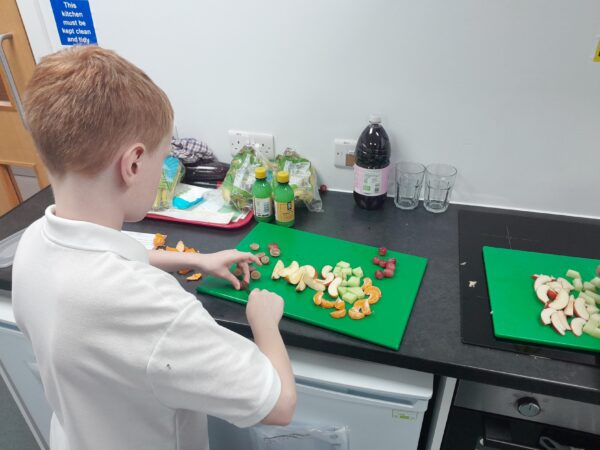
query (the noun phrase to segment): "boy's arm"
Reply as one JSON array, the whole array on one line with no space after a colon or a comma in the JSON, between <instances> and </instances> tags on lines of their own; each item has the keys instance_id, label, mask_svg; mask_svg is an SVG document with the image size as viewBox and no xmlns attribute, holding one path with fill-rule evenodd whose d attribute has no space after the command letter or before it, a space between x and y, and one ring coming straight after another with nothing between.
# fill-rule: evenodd
<instances>
[{"instance_id":1,"label":"boy's arm","mask_svg":"<svg viewBox=\"0 0 600 450\"><path fill-rule=\"evenodd\" d=\"M249 282L249 264L254 263L258 265L262 265L258 257L250 253L246 253L235 250L227 250L215 253L209 254L178 252L173 252L161 250L148 250L150 264L170 273L185 268L189 268L202 273L212 275L230 281L236 290L240 288L240 282L230 271L230 267L235 264L243 270L245 282Z\"/></svg>"},{"instance_id":2,"label":"boy's arm","mask_svg":"<svg viewBox=\"0 0 600 450\"><path fill-rule=\"evenodd\" d=\"M254 289L250 295L246 310L246 314L253 333L255 343L261 351L268 358L278 374L281 382L281 390L278 400L269 414L262 420L262 424L275 425L286 425L291 422L295 409L297 396L294 376L289 358L278 327L283 311L283 299L276 294L265 290Z\"/></svg>"}]
</instances>

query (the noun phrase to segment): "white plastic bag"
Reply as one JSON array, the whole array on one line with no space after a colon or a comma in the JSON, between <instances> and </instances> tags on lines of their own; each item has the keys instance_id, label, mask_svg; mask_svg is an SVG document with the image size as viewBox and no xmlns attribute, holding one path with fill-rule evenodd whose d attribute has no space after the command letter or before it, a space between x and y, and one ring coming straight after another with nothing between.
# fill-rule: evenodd
<instances>
[{"instance_id":1,"label":"white plastic bag","mask_svg":"<svg viewBox=\"0 0 600 450\"><path fill-rule=\"evenodd\" d=\"M349 430L347 426L331 425L315 425L295 423L284 427L260 425L256 426L251 429L254 450L349 450Z\"/></svg>"}]
</instances>

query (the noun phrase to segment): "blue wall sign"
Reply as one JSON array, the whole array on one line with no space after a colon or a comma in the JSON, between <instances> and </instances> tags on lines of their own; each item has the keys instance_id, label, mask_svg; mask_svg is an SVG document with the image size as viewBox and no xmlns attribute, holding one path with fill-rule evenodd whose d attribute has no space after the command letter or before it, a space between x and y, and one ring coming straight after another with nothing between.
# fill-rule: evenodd
<instances>
[{"instance_id":1,"label":"blue wall sign","mask_svg":"<svg viewBox=\"0 0 600 450\"><path fill-rule=\"evenodd\" d=\"M60 40L62 45L79 45L96 44L97 42L95 31L88 0L50 0L54 15Z\"/></svg>"}]
</instances>

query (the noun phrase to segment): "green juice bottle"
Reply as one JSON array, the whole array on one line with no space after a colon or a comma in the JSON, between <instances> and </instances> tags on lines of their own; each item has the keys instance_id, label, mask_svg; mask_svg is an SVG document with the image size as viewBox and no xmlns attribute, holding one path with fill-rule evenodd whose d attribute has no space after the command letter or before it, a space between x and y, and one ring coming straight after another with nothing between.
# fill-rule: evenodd
<instances>
[{"instance_id":1,"label":"green juice bottle","mask_svg":"<svg viewBox=\"0 0 600 450\"><path fill-rule=\"evenodd\" d=\"M270 222L273 218L273 210L272 189L270 184L267 180L267 173L265 167L257 167L255 170L255 178L256 180L252 187L253 205L253 209L254 217L257 222Z\"/></svg>"},{"instance_id":2,"label":"green juice bottle","mask_svg":"<svg viewBox=\"0 0 600 450\"><path fill-rule=\"evenodd\" d=\"M275 206L275 219L277 224L283 226L290 227L294 226L295 218L294 191L289 184L289 173L286 171L279 171L276 176L277 184L274 190Z\"/></svg>"}]
</instances>

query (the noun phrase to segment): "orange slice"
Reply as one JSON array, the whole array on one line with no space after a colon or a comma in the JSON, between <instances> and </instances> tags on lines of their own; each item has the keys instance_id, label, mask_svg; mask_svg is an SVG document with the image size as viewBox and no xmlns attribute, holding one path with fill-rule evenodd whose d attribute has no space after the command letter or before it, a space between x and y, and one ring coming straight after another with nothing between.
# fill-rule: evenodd
<instances>
[{"instance_id":1,"label":"orange slice","mask_svg":"<svg viewBox=\"0 0 600 450\"><path fill-rule=\"evenodd\" d=\"M368 287L372 286L372 279L367 277L365 277L363 283L364 284L360 287L363 289L363 292L365 288Z\"/></svg>"},{"instance_id":2,"label":"orange slice","mask_svg":"<svg viewBox=\"0 0 600 450\"><path fill-rule=\"evenodd\" d=\"M313 297L313 301L315 305L320 306L323 300L322 298L323 296L323 292L321 291L317 291Z\"/></svg>"},{"instance_id":3,"label":"orange slice","mask_svg":"<svg viewBox=\"0 0 600 450\"><path fill-rule=\"evenodd\" d=\"M346 310L344 309L339 309L335 311L330 313L330 316L336 319L342 318L346 316Z\"/></svg>"},{"instance_id":4,"label":"orange slice","mask_svg":"<svg viewBox=\"0 0 600 450\"><path fill-rule=\"evenodd\" d=\"M359 320L364 318L365 316L363 313L358 310L354 308L350 308L352 309L348 310L348 314L352 320Z\"/></svg>"},{"instance_id":5,"label":"orange slice","mask_svg":"<svg viewBox=\"0 0 600 450\"><path fill-rule=\"evenodd\" d=\"M160 233L156 233L154 236L153 241L153 245L154 249L165 246L166 242L166 235Z\"/></svg>"}]
</instances>

